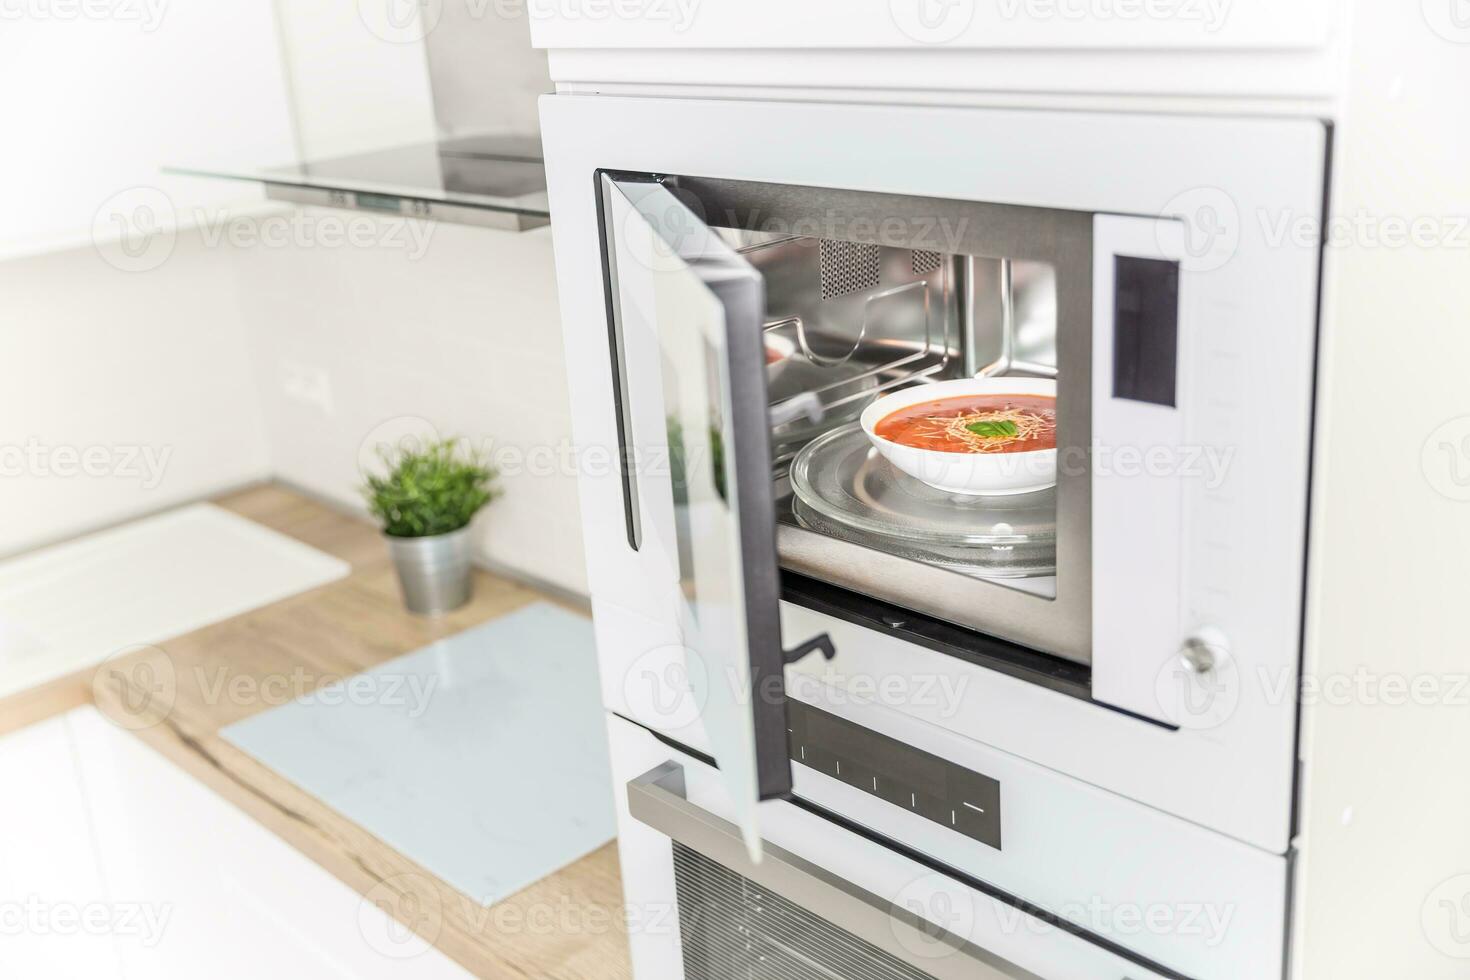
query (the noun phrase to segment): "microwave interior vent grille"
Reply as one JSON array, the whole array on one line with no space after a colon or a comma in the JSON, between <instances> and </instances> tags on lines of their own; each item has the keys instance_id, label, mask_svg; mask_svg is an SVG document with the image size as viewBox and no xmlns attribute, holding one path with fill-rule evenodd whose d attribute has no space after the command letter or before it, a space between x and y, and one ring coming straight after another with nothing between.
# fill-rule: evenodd
<instances>
[{"instance_id":1,"label":"microwave interior vent grille","mask_svg":"<svg viewBox=\"0 0 1470 980\"><path fill-rule=\"evenodd\" d=\"M911 252L911 271L915 276L925 275L940 268L942 257L941 252L926 250L916 250Z\"/></svg>"},{"instance_id":2,"label":"microwave interior vent grille","mask_svg":"<svg viewBox=\"0 0 1470 980\"><path fill-rule=\"evenodd\" d=\"M820 270L820 291L823 299L830 299L874 288L880 282L880 249L877 245L822 239L819 246Z\"/></svg>"},{"instance_id":3,"label":"microwave interior vent grille","mask_svg":"<svg viewBox=\"0 0 1470 980\"><path fill-rule=\"evenodd\" d=\"M933 976L905 964L857 936L741 876L734 871L675 841L673 851L685 980L933 980Z\"/></svg>"}]
</instances>

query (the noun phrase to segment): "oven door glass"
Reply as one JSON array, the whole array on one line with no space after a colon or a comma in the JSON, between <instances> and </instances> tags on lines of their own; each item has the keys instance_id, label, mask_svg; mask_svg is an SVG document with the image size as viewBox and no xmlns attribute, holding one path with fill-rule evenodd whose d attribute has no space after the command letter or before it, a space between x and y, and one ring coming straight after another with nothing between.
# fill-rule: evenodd
<instances>
[{"instance_id":1,"label":"oven door glass","mask_svg":"<svg viewBox=\"0 0 1470 980\"><path fill-rule=\"evenodd\" d=\"M661 445L624 446L625 490L649 493L667 483L672 489L675 538L665 546L677 554L677 599L687 686L740 814L747 843L755 854L760 842L753 815L757 801L788 796L791 788L783 669L786 659L780 632L779 591L762 317L765 291L761 275L704 225L668 187L647 178L622 178L601 176L604 241L619 354L629 346L658 351L661 391L620 391L620 399L662 398L664 435ZM656 546L635 531L630 520L630 542L640 547ZM636 332L646 332L636 345L628 344Z\"/></svg>"}]
</instances>

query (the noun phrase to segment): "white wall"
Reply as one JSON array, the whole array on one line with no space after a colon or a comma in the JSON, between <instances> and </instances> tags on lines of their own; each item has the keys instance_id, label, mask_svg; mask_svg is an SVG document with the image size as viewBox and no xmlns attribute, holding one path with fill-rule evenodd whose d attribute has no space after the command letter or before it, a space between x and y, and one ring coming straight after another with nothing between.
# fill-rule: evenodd
<instances>
[{"instance_id":1,"label":"white wall","mask_svg":"<svg viewBox=\"0 0 1470 980\"><path fill-rule=\"evenodd\" d=\"M266 477L268 456L229 250L195 230L179 234L167 259L153 269L129 272L112 266L91 246L0 263L0 364L6 365L0 396L0 552L7 554Z\"/></svg>"},{"instance_id":2,"label":"white wall","mask_svg":"<svg viewBox=\"0 0 1470 980\"><path fill-rule=\"evenodd\" d=\"M309 209L301 213L305 222L372 223L376 239L363 247L310 245L310 233L293 249L257 248L243 251L237 261L243 314L249 319L274 473L278 477L345 505L362 510L360 458L372 459L374 444L423 430L422 419L442 436L459 436L488 450L502 464L504 497L492 504L477 525L482 557L581 593L586 588L574 467L562 459L570 445L570 421L549 229L518 233Z\"/></svg>"},{"instance_id":3,"label":"white wall","mask_svg":"<svg viewBox=\"0 0 1470 980\"><path fill-rule=\"evenodd\" d=\"M1333 212L1368 231L1351 232L1342 246L1329 248L1309 600L1307 675L1318 686L1304 707L1303 734L1307 757L1298 937L1300 976L1310 980L1361 977L1463 978L1470 974L1470 788L1465 759L1470 723L1465 607L1470 575L1470 328L1470 236L1467 231L1470 130L1465 126L1464 93L1470 90L1470 28L1451 21L1452 4L1356 1L1349 105L1338 132ZM1389 221L1420 224L1420 241L1388 244Z\"/></svg>"},{"instance_id":4,"label":"white wall","mask_svg":"<svg viewBox=\"0 0 1470 980\"><path fill-rule=\"evenodd\" d=\"M160 175L162 165L186 165L210 156L260 162L288 157L292 150L289 105L270 6L254 0L118 0L105 4L7 3L0 14L0 129L6 135L0 168L0 255L40 250L57 241L88 244L95 215L113 195L139 184L164 189L181 208L193 203L233 201L259 193L236 184L181 180ZM81 8L100 11L96 17L79 14Z\"/></svg>"},{"instance_id":5,"label":"white wall","mask_svg":"<svg viewBox=\"0 0 1470 980\"><path fill-rule=\"evenodd\" d=\"M262 477L267 472L266 453L226 244L209 244L197 231L171 232L202 208L261 196L248 185L163 176L159 168L216 153L243 159L278 159L292 152L288 104L270 7L246 0L133 0L107 5L7 4L0 28L0 131L8 134L0 168L0 358L5 367L0 404L0 555Z\"/></svg>"}]
</instances>

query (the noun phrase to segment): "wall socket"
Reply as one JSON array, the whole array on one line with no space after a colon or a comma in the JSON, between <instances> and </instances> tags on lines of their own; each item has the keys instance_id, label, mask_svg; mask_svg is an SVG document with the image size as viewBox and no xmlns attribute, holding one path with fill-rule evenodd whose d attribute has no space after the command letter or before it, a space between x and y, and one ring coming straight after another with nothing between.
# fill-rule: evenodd
<instances>
[{"instance_id":1,"label":"wall socket","mask_svg":"<svg viewBox=\"0 0 1470 980\"><path fill-rule=\"evenodd\" d=\"M325 414L332 414L333 410L329 372L323 369L309 366L293 360L282 360L279 365L279 375L282 392L290 399L316 407Z\"/></svg>"}]
</instances>

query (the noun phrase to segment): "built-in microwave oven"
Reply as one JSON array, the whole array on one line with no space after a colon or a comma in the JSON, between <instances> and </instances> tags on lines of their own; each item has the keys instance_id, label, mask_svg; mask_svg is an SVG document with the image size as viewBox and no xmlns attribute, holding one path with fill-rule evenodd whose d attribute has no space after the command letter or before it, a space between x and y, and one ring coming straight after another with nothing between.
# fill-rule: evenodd
<instances>
[{"instance_id":1,"label":"built-in microwave oven","mask_svg":"<svg viewBox=\"0 0 1470 980\"><path fill-rule=\"evenodd\" d=\"M583 515L605 702L610 712L716 764L727 813L755 860L765 844L762 819L820 775L958 836L988 808L999 852L1029 807L1010 803L1033 784L996 779L992 763L946 777L995 797L922 793L921 764L903 753L881 766L882 747L829 752L802 725L854 725L910 745L940 731L944 758L992 752L1058 779L1097 813L1099 791L1270 858L1282 897L1290 845L1319 249L1271 230L1322 214L1328 131L1317 121L557 95L542 101L543 125L577 442L612 449L619 465L581 475ZM908 479L882 461L857 417L883 393L971 375L1056 379L1056 487L1002 498L954 497Z\"/></svg>"}]
</instances>

